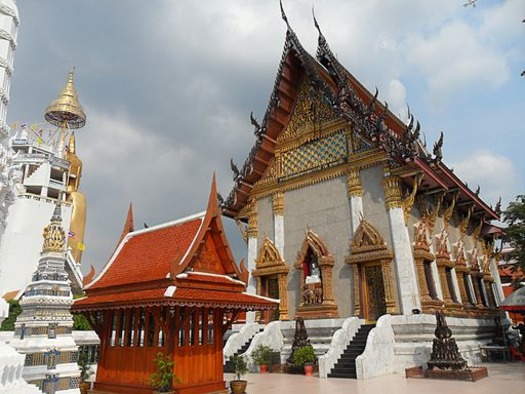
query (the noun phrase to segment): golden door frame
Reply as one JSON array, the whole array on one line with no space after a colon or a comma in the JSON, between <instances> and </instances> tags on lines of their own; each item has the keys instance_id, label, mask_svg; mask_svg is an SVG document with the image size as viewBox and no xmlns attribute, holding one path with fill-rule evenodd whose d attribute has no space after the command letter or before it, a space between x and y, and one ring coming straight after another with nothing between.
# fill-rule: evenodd
<instances>
[{"instance_id":1,"label":"golden door frame","mask_svg":"<svg viewBox=\"0 0 525 394\"><path fill-rule=\"evenodd\" d=\"M286 287L289 268L282 258L274 243L269 238L265 238L262 246L259 250L256 260L256 267L252 272L252 276L256 277L257 287L257 294L262 295L262 281L268 277L277 277L279 290L279 320L288 320L287 294Z\"/></svg>"},{"instance_id":2,"label":"golden door frame","mask_svg":"<svg viewBox=\"0 0 525 394\"><path fill-rule=\"evenodd\" d=\"M391 266L394 255L387 245L383 238L375 228L362 218L350 245L351 255L346 258L345 262L352 265L353 269L354 287L354 315L361 317L368 321L371 321L367 304L368 290L365 267L374 266L380 266L381 268L385 299L386 313L393 314L398 314L399 310L394 297L394 285L392 279L392 270Z\"/></svg>"},{"instance_id":3,"label":"golden door frame","mask_svg":"<svg viewBox=\"0 0 525 394\"><path fill-rule=\"evenodd\" d=\"M314 319L338 317L339 316L336 302L335 302L332 288L333 284L332 276L334 263L334 257L330 254L326 245L316 233L309 229L307 233L297 257L294 268L300 271L301 275L300 282L300 287L301 301L296 310L296 317L301 317L307 319ZM305 304L302 296L306 288L306 279L303 268L303 263L307 256L308 250L312 250L317 258L321 275L322 303Z\"/></svg>"}]
</instances>

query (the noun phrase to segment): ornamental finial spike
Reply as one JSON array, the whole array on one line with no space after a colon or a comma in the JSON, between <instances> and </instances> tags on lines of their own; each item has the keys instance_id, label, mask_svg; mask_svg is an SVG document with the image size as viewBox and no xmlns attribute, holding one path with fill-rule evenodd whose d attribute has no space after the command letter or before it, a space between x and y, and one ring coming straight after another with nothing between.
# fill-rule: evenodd
<instances>
[{"instance_id":1,"label":"ornamental finial spike","mask_svg":"<svg viewBox=\"0 0 525 394\"><path fill-rule=\"evenodd\" d=\"M67 83L60 93L57 99L52 102L47 108L45 112L45 120L58 127L62 127L70 129L77 129L83 127L86 122L86 116L82 107L79 102L77 93L74 84L74 66L69 73Z\"/></svg>"}]
</instances>

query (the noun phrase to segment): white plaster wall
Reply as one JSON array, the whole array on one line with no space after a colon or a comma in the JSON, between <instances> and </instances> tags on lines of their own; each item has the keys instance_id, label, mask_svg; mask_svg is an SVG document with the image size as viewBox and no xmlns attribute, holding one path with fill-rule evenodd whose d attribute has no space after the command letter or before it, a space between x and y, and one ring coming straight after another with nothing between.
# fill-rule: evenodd
<instances>
[{"instance_id":1,"label":"white plaster wall","mask_svg":"<svg viewBox=\"0 0 525 394\"><path fill-rule=\"evenodd\" d=\"M288 303L290 318L294 319L296 306L299 301L299 287L300 273L292 267L296 263L297 256L305 240L309 228L323 240L334 257L333 280L333 291L338 308L340 316L350 316L353 303L351 290L352 283L350 266L343 261L349 253L349 244L352 234L350 215L350 204L347 196L346 175L338 178L299 189L289 191L284 194L285 204L285 217L286 235L284 251L284 258L290 269L288 277Z\"/></svg>"},{"instance_id":2,"label":"white plaster wall","mask_svg":"<svg viewBox=\"0 0 525 394\"><path fill-rule=\"evenodd\" d=\"M272 201L270 197L266 197L257 200L258 226L258 235L259 245L262 246L265 238L267 237L274 241L274 224L272 206ZM286 204L285 209L286 211Z\"/></svg>"},{"instance_id":3,"label":"white plaster wall","mask_svg":"<svg viewBox=\"0 0 525 394\"><path fill-rule=\"evenodd\" d=\"M382 167L373 167L361 170L361 180L363 191L363 205L364 217L381 235L391 248L392 243L388 219L388 215L385 203L385 196L382 184L384 173Z\"/></svg>"}]
</instances>

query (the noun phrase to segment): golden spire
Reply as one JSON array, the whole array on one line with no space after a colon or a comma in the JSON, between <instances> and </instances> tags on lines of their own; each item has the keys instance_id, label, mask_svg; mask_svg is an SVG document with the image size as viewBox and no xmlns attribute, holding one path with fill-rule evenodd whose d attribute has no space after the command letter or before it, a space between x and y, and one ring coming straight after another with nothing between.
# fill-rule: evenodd
<instances>
[{"instance_id":1,"label":"golden spire","mask_svg":"<svg viewBox=\"0 0 525 394\"><path fill-rule=\"evenodd\" d=\"M73 82L74 68L69 73L66 85L59 94L58 98L51 103L47 108L45 112L45 119L50 123L58 127L73 129L82 128L86 122L86 116L83 109L78 100L78 96Z\"/></svg>"}]
</instances>

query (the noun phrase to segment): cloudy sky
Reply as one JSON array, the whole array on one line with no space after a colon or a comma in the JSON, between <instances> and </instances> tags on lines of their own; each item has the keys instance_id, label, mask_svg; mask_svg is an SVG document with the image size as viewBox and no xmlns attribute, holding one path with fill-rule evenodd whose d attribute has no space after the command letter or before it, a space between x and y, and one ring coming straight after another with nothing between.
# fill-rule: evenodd
<instances>
[{"instance_id":1,"label":"cloudy sky","mask_svg":"<svg viewBox=\"0 0 525 394\"><path fill-rule=\"evenodd\" d=\"M226 197L232 186L229 157L241 165L255 140L249 118L250 110L261 120L270 95L283 47L286 27L280 16L278 0L169 1L107 0L76 1L68 0L19 0L20 25L7 122L41 122L44 110L65 84L68 70L75 65L75 84L88 118L86 127L77 132L77 151L84 164L81 188L88 200L88 218L83 266L86 273L91 263L99 270L106 262L119 237L129 202L133 202L136 227L141 229L144 222L151 226L204 210L213 171L217 173L220 192ZM377 85L382 100L403 117L407 103L420 123L429 146L445 131L444 161L470 185L481 185L481 196L493 205L501 195L505 205L525 189L524 130L525 78L519 75L525 68L525 1L521 0L478 0L477 7L464 7L462 0L324 0L314 2L318 20L334 54L371 91ZM306 49L314 54L318 36L311 18L312 0L284 0L289 21ZM232 225L229 238L238 251L242 242Z\"/></svg>"}]
</instances>

